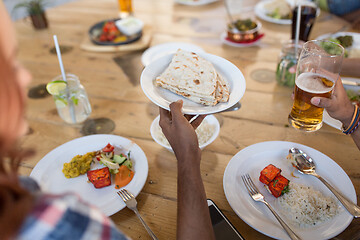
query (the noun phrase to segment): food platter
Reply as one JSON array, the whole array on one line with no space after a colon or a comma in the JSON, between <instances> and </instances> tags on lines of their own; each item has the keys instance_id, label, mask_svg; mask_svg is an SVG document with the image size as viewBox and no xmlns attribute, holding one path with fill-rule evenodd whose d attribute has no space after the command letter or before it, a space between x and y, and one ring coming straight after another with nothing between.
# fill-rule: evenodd
<instances>
[{"instance_id":1,"label":"food platter","mask_svg":"<svg viewBox=\"0 0 360 240\"><path fill-rule=\"evenodd\" d=\"M210 114L223 111L231 107L241 99L245 93L246 85L245 79L241 71L233 64L227 60L218 56L206 53L198 53L197 54L213 64L217 73L218 73L229 83L230 93L229 102L219 103L214 106L207 106L193 102L181 96L160 87L155 86L154 81L167 67L171 61L173 54L166 55L154 61L147 66L146 66L141 75L140 81L142 89L146 96L155 104L165 109L169 110L169 104L180 99L183 99L183 113L195 115L198 114Z\"/></svg>"},{"instance_id":2,"label":"food platter","mask_svg":"<svg viewBox=\"0 0 360 240\"><path fill-rule=\"evenodd\" d=\"M219 1L217 0L175 0L176 3L184 5L195 6L199 6L208 4Z\"/></svg>"},{"instance_id":3,"label":"food platter","mask_svg":"<svg viewBox=\"0 0 360 240\"><path fill-rule=\"evenodd\" d=\"M196 45L188 43L178 42L169 42L167 43L159 44L151 47L146 50L142 55L141 59L143 66L147 66L149 64L153 61L161 57L166 56L166 55L175 53L179 48L189 51L194 52L200 53L205 52L202 48Z\"/></svg>"},{"instance_id":4,"label":"food platter","mask_svg":"<svg viewBox=\"0 0 360 240\"><path fill-rule=\"evenodd\" d=\"M117 18L113 19L110 19L102 21L99 22L95 24L90 28L88 33L89 35L90 40L95 44L97 45L114 46L123 45L131 43L136 41L140 39L142 35L142 31L139 32L130 36L126 36L126 39L122 41L117 42L107 41L100 41L98 38L101 33L103 27L106 22L112 21L116 21L120 19L121 18Z\"/></svg>"},{"instance_id":5,"label":"food platter","mask_svg":"<svg viewBox=\"0 0 360 240\"><path fill-rule=\"evenodd\" d=\"M116 147L122 147L125 152L131 151L131 157L133 161L134 171L134 177L131 181L125 188L131 192L135 197L139 194L146 181L148 173L148 162L144 153L140 147L132 141L122 137L114 135L109 135L97 134L78 138L63 144L53 150L43 157L34 168L30 175L33 178L39 183L43 191L52 194L59 194L67 192L73 192L79 195L85 201L99 208L105 215L109 216L119 211L125 207L125 204L115 192L119 191L114 188L114 183L110 186L96 190L93 185L87 181L87 175L80 175L79 177L67 179L62 172L63 164L70 161L76 155L98 150L104 147L107 143L111 143Z\"/></svg>"},{"instance_id":6,"label":"food platter","mask_svg":"<svg viewBox=\"0 0 360 240\"><path fill-rule=\"evenodd\" d=\"M267 15L267 11L266 10L265 5L274 0L269 0L267 1L261 1L255 5L255 10L254 8L255 14L256 16L265 21L277 24L288 25L289 25L293 22L292 21L291 19L279 19L273 18Z\"/></svg>"},{"instance_id":7,"label":"food platter","mask_svg":"<svg viewBox=\"0 0 360 240\"><path fill-rule=\"evenodd\" d=\"M267 11L265 6L271 2L275 1L273 0L264 0L266 1L261 1L255 5L255 9L254 10L257 17L265 21L277 24L286 25L291 25L292 23L292 19L279 19L268 16ZM311 1L307 0L300 0L302 1L296 0L286 0L292 10L298 1L299 2L303 5L307 5L315 7L317 6ZM320 10L321 9L317 8L316 16L320 16Z\"/></svg>"},{"instance_id":8,"label":"food platter","mask_svg":"<svg viewBox=\"0 0 360 240\"><path fill-rule=\"evenodd\" d=\"M294 171L293 167L286 159L288 151L292 146L300 149L307 153L315 162L318 174L324 178L344 195L355 203L357 201L355 189L350 179L341 167L326 155L310 147L296 143L280 141L270 141L255 144L243 149L232 158L225 169L223 180L224 191L228 202L237 215L250 226L260 232L268 236L278 239L290 239L284 230L264 204L252 200L247 191L241 179L242 175L248 173L265 198L276 211L292 228L302 239L329 239L341 233L351 222L353 218L339 202L340 211L334 218L317 226L306 228L301 228L291 224L287 218L280 211L279 206L272 195L267 192L258 179L262 169L269 164L273 164L283 170L282 172L290 181L314 187L325 195L331 196L332 194L319 180L312 176L306 175L302 175L298 172L294 172L295 177L291 177L290 173Z\"/></svg>"},{"instance_id":9,"label":"food platter","mask_svg":"<svg viewBox=\"0 0 360 240\"><path fill-rule=\"evenodd\" d=\"M317 37L316 39L318 40L322 40L332 38L336 38L340 36L352 36L353 40L353 43L351 47L345 49L349 52L349 58L353 57L352 56L352 51L357 51L359 56L355 56L358 57L360 57L360 33L348 32L336 32L338 33L329 34L325 34Z\"/></svg>"}]
</instances>

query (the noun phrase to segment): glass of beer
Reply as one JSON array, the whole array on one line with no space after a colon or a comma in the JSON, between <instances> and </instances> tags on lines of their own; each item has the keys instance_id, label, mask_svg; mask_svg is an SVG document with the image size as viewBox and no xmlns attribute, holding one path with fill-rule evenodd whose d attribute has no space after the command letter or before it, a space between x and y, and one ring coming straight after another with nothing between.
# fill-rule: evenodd
<instances>
[{"instance_id":1,"label":"glass of beer","mask_svg":"<svg viewBox=\"0 0 360 240\"><path fill-rule=\"evenodd\" d=\"M344 53L344 48L340 45L330 41L324 40L307 41L303 46L297 66L294 94L294 101L293 106L288 118L289 122L294 128L310 132L320 129L322 125L323 109L315 106L311 104L311 98L317 96L330 98L336 81L339 77Z\"/></svg>"},{"instance_id":2,"label":"glass of beer","mask_svg":"<svg viewBox=\"0 0 360 240\"><path fill-rule=\"evenodd\" d=\"M118 0L119 14L120 18L125 18L131 15L132 15L133 10L132 9L132 0Z\"/></svg>"}]
</instances>

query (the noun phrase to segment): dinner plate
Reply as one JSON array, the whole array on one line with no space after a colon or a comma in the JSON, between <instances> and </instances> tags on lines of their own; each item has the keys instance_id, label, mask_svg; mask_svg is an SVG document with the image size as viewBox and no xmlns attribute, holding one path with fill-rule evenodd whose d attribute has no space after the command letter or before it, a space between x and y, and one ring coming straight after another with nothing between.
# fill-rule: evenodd
<instances>
[{"instance_id":1,"label":"dinner plate","mask_svg":"<svg viewBox=\"0 0 360 240\"><path fill-rule=\"evenodd\" d=\"M292 24L292 19L279 19L273 18L267 15L267 11L265 7L265 5L269 3L275 1L273 0L264 0L266 1L261 1L255 5L255 15L261 19L265 21L277 24L288 25ZM297 2L299 2L303 5L308 5L316 7L316 6L313 2L306 0L287 0L287 1L291 8L295 8L293 7L296 6ZM320 10L321 9L317 8L316 16L319 16L320 14Z\"/></svg>"},{"instance_id":2,"label":"dinner plate","mask_svg":"<svg viewBox=\"0 0 360 240\"><path fill-rule=\"evenodd\" d=\"M255 45L257 45L261 39L263 37L260 37L255 41L248 43L238 43L231 41L227 39L227 32L223 32L220 37L220 38L222 42L223 43L230 46L235 47L249 47Z\"/></svg>"},{"instance_id":3,"label":"dinner plate","mask_svg":"<svg viewBox=\"0 0 360 240\"><path fill-rule=\"evenodd\" d=\"M356 203L356 193L353 184L342 168L335 162L327 156L320 152L310 147L296 143L280 141L269 141L255 144L245 148L239 152L231 159L226 168L224 173L223 182L224 191L229 204L238 216L249 225L258 231L268 236L278 239L290 239L276 219L263 203L253 201L249 195L241 179L242 175L248 173L251 177L258 188L268 202L285 221L302 239L306 240L315 239L319 240L332 238L340 233L351 223L353 216L338 202L340 210L337 216L326 222L313 227L305 228L301 228L291 224L290 220L282 213L276 199L267 191L259 180L260 172L263 168L270 164L274 165L282 170L282 174L291 181L306 185L311 186L320 191L325 195L335 197L316 177L308 175L302 175L296 171L294 173L295 177L290 176L294 169L286 157L290 148L295 147L301 149L309 155L315 162L318 174L329 182L333 186L352 201Z\"/></svg>"},{"instance_id":4,"label":"dinner plate","mask_svg":"<svg viewBox=\"0 0 360 240\"><path fill-rule=\"evenodd\" d=\"M265 5L274 0L270 0L268 1L261 1L255 5L255 10L254 8L255 14L256 16L265 21L277 24L288 25L289 25L292 23L292 19L279 19L273 18L267 15L267 11L266 10Z\"/></svg>"},{"instance_id":5,"label":"dinner plate","mask_svg":"<svg viewBox=\"0 0 360 240\"><path fill-rule=\"evenodd\" d=\"M209 4L215 2L219 1L217 0L175 0L175 2L179 4L193 6L197 6Z\"/></svg>"},{"instance_id":6,"label":"dinner plate","mask_svg":"<svg viewBox=\"0 0 360 240\"><path fill-rule=\"evenodd\" d=\"M130 36L127 36L127 38L125 41L117 42L104 42L97 40L97 38L101 33L105 22L112 21L116 21L120 19L121 18L116 18L114 19L110 19L103 21L101 21L95 24L90 28L88 33L89 35L90 40L95 44L100 45L112 46L123 45L131 43L136 41L140 39L142 35L142 31L139 32Z\"/></svg>"},{"instance_id":7,"label":"dinner plate","mask_svg":"<svg viewBox=\"0 0 360 240\"><path fill-rule=\"evenodd\" d=\"M332 38L336 38L336 37L349 35L353 37L353 43L351 47L347 48L346 48L349 54L350 59L351 57L351 51L355 50L359 52L355 57L360 57L360 33L348 32L336 32L338 33L333 33L321 35L316 38L318 40L320 40Z\"/></svg>"},{"instance_id":8,"label":"dinner plate","mask_svg":"<svg viewBox=\"0 0 360 240\"><path fill-rule=\"evenodd\" d=\"M86 174L74 178L67 179L62 172L63 164L70 161L76 155L82 155L88 152L99 150L110 143L116 147L121 147L126 152L130 151L130 156L132 160L134 169L134 176L130 183L124 187L136 197L143 187L146 181L148 173L148 164L146 156L140 147L132 141L122 137L113 135L107 135L97 134L78 138L63 144L51 151L40 160L34 168L30 175L39 183L43 191L52 194L59 194L67 192L72 192L78 194L85 201L98 207L105 215L109 216L119 211L125 207L125 203L121 199L116 193L118 191L115 187L113 182L110 186L99 189L94 188L93 184L89 183Z\"/></svg>"},{"instance_id":9,"label":"dinner plate","mask_svg":"<svg viewBox=\"0 0 360 240\"><path fill-rule=\"evenodd\" d=\"M195 115L198 114L210 114L223 111L237 103L242 97L244 95L246 86L245 79L241 71L233 64L227 60L218 56L206 53L201 53L197 52L197 54L212 63L219 74L229 83L230 93L229 101L224 103L219 103L213 106L208 106L196 103L172 92L163 88L155 86L154 82L156 77L158 77L169 65L174 54L164 56L150 63L142 72L140 81L142 89L146 96L154 103L160 107L169 110L169 104L180 99L183 99L183 113Z\"/></svg>"},{"instance_id":10,"label":"dinner plate","mask_svg":"<svg viewBox=\"0 0 360 240\"><path fill-rule=\"evenodd\" d=\"M175 53L179 48L185 50L193 52L205 52L202 48L196 45L188 43L178 42L168 42L170 43L165 43L156 45L149 48L143 53L141 59L143 66L147 66L149 64L153 61L166 55Z\"/></svg>"}]
</instances>

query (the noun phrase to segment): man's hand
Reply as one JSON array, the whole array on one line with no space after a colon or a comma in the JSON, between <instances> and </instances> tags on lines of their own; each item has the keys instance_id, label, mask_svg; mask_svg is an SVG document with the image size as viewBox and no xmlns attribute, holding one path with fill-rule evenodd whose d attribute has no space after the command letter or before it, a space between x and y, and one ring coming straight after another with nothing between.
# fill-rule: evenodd
<instances>
[{"instance_id":1,"label":"man's hand","mask_svg":"<svg viewBox=\"0 0 360 240\"><path fill-rule=\"evenodd\" d=\"M194 120L191 124L187 121L193 116L187 115L183 115L181 110L183 103L181 99L179 101L170 104L170 112L164 109L160 108L160 119L159 124L165 136L168 140L174 152L178 159L186 159L188 158L193 159L194 156L199 156L201 152L199 148L198 140L196 135L195 130L201 123L206 116L207 115L201 115Z\"/></svg>"},{"instance_id":2,"label":"man's hand","mask_svg":"<svg viewBox=\"0 0 360 240\"><path fill-rule=\"evenodd\" d=\"M326 109L330 116L341 121L346 127L350 124L354 111L354 107L349 99L343 86L342 83L341 79L339 78L336 83L334 89L334 91L331 97L332 98L314 97L311 99L311 103L316 106L321 107Z\"/></svg>"}]
</instances>

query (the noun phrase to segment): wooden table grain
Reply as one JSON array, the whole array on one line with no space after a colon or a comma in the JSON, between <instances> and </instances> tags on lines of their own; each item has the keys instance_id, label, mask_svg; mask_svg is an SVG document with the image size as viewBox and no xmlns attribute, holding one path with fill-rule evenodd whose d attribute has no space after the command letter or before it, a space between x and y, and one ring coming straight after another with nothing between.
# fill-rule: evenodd
<instances>
[{"instance_id":1,"label":"wooden table grain","mask_svg":"<svg viewBox=\"0 0 360 240\"><path fill-rule=\"evenodd\" d=\"M192 7L176 4L171 0L133 0L135 15L153 28L152 45L168 42L188 42L200 46L207 52L223 57L235 64L244 74L247 86L246 92L241 101L242 106L239 111L215 114L221 125L220 135L212 144L205 148L202 154L201 172L208 198L213 199L242 235L247 239L270 239L244 223L232 210L225 197L222 183L224 170L232 157L240 150L250 145L265 141L291 141L310 146L327 155L339 164L349 176L355 188L359 202L360 184L360 166L359 151L350 138L339 131L325 124L320 130L314 133L305 133L289 127L287 119L292 104L291 95L292 89L277 85L275 78L275 70L281 47L281 42L290 39L290 25L279 25L262 21L262 31L266 35L258 45L246 48L236 48L221 44L220 36L228 22L222 0L205 6ZM158 114L158 109L143 93L136 75L140 73L142 68L140 60L141 51L133 53L97 53L82 51L79 46L85 37L90 26L99 21L117 17L117 0L78 0L46 11L50 28L36 32L28 21L16 21L15 25L19 42L19 59L32 72L33 80L28 89L45 84L60 73L57 57L49 51L54 47L52 35L56 34L61 45L69 47L69 51L63 53L63 60L66 70L79 76L89 95L93 111L90 118L109 118L115 123L115 129L110 133L131 139L143 149L149 161L149 171L145 186L137 198L139 210L145 220L159 239L176 239L176 196L177 182L176 159L174 155L154 142L149 131L151 122ZM51 150L68 141L82 136L82 125L70 125L63 122L57 114L54 103L51 97L37 99L29 98L27 102L27 115L30 131L21 141L21 147L35 149L37 153L21 165L21 174L28 175L40 159ZM110 217L122 231L134 239L151 239L133 212L126 208ZM310 38L315 38L322 34L339 30L351 26L346 22L323 11L315 23ZM359 220L353 220L349 227L334 239L359 239ZM132 55L133 66L120 64ZM128 71L136 71L135 76L129 76ZM247 12L246 16L255 17L253 12Z\"/></svg>"}]
</instances>

